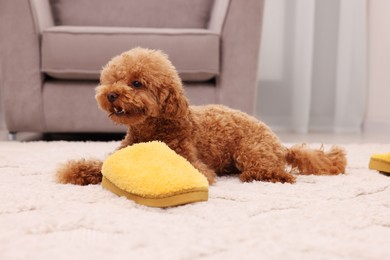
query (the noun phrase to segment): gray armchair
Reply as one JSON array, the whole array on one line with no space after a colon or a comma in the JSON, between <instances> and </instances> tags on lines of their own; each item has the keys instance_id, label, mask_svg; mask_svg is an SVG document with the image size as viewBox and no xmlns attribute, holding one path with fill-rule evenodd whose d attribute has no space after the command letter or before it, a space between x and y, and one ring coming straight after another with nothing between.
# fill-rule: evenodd
<instances>
[{"instance_id":1,"label":"gray armchair","mask_svg":"<svg viewBox=\"0 0 390 260\"><path fill-rule=\"evenodd\" d=\"M113 125L103 112L99 111L94 96L94 89L98 82L100 70L113 56L137 46L160 49L167 53L183 79L185 90L191 104L220 103L253 114L256 88L258 56L264 0L109 0L13 0L0 2L0 95L7 129L11 132L112 132L125 131L122 127Z\"/></svg>"}]
</instances>

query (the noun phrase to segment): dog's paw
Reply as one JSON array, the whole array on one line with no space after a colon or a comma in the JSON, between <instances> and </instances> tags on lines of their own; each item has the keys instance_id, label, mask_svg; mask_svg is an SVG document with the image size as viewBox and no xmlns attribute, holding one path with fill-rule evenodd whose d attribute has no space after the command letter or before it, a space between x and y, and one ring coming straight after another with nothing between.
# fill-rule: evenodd
<instances>
[{"instance_id":1,"label":"dog's paw","mask_svg":"<svg viewBox=\"0 0 390 260\"><path fill-rule=\"evenodd\" d=\"M271 182L276 183L276 182L287 183L295 183L296 179L297 178L293 175L286 172L276 172L256 171L243 171L239 176L240 180L244 182L259 181Z\"/></svg>"}]
</instances>

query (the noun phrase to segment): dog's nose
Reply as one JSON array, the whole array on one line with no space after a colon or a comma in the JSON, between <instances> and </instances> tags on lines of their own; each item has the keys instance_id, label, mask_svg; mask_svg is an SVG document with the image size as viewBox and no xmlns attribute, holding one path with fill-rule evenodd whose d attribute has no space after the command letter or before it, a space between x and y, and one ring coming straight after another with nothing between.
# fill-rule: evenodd
<instances>
[{"instance_id":1,"label":"dog's nose","mask_svg":"<svg viewBox=\"0 0 390 260\"><path fill-rule=\"evenodd\" d=\"M117 93L111 92L107 94L107 97L108 101L112 103L113 102L117 99L119 95Z\"/></svg>"}]
</instances>

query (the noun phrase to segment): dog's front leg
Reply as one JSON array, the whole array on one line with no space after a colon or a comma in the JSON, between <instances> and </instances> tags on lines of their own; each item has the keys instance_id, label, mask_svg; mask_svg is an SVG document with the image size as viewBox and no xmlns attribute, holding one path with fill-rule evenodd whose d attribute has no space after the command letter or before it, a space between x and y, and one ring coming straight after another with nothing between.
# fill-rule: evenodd
<instances>
[{"instance_id":1,"label":"dog's front leg","mask_svg":"<svg viewBox=\"0 0 390 260\"><path fill-rule=\"evenodd\" d=\"M198 154L197 150L194 145L190 142L183 142L179 145L168 144L169 147L185 158L201 173L206 177L209 183L209 184L213 184L215 181L216 176L217 176L214 170L213 170L202 161L198 158Z\"/></svg>"},{"instance_id":2,"label":"dog's front leg","mask_svg":"<svg viewBox=\"0 0 390 260\"><path fill-rule=\"evenodd\" d=\"M206 177L209 183L210 184L211 184L215 183L215 179L217 175L216 175L215 171L214 171L208 167L208 166L198 159L197 160L190 162L194 167Z\"/></svg>"},{"instance_id":3,"label":"dog's front leg","mask_svg":"<svg viewBox=\"0 0 390 260\"><path fill-rule=\"evenodd\" d=\"M120 146L116 149L119 150L128 146L132 145L134 143L134 139L130 129L128 129L127 133L124 139L121 141Z\"/></svg>"}]
</instances>

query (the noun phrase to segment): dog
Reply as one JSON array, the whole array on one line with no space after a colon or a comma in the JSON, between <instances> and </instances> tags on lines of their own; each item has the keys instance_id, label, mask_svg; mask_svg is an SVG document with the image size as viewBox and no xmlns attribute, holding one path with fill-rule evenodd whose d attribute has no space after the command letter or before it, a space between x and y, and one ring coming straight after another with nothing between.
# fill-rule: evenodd
<instances>
[{"instance_id":1,"label":"dog","mask_svg":"<svg viewBox=\"0 0 390 260\"><path fill-rule=\"evenodd\" d=\"M221 105L191 106L184 94L182 82L174 66L162 51L137 47L114 57L102 70L99 84L96 89L96 99L100 107L114 123L128 126L127 133L118 150L136 143L158 140L164 142L177 153L185 158L206 177L209 183L213 184L219 175L236 174L242 182L258 181L292 183L296 182L296 174L336 175L344 173L347 161L344 149L335 145L327 152L322 149L312 149L303 144L293 146L289 148L283 146L278 138L266 124L244 113ZM58 182L81 185L98 184L102 179L101 168L102 162L98 160L82 160L70 161L58 170L57 175Z\"/></svg>"}]
</instances>

